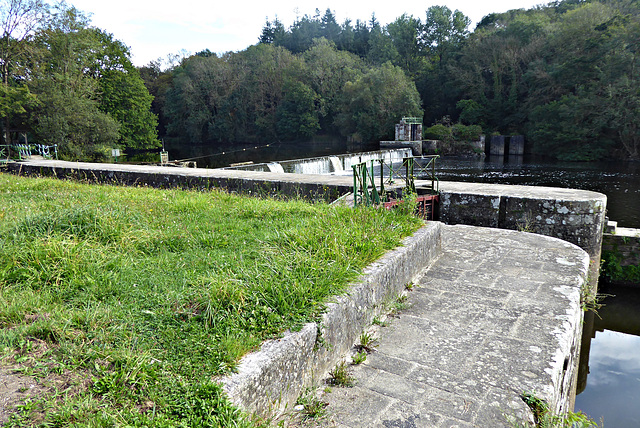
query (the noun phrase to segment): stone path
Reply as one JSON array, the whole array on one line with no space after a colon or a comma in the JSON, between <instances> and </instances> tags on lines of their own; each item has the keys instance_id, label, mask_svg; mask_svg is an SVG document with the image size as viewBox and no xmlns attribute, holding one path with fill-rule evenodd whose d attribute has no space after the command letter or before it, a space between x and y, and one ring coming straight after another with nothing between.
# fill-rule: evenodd
<instances>
[{"instance_id":1,"label":"stone path","mask_svg":"<svg viewBox=\"0 0 640 428\"><path fill-rule=\"evenodd\" d=\"M379 427L513 427L508 419L530 420L531 413L520 396L526 391L547 400L559 412L572 405L560 398L572 389L581 329L580 287L586 276L589 256L577 247L557 239L511 231L463 226L445 226L443 230L443 255L427 270L421 273L417 286L409 293L408 308L390 320L389 326L380 328L377 350L361 365L352 366L357 385L351 388L333 387L321 398L328 403L328 416L320 425L340 428Z\"/></svg>"}]
</instances>

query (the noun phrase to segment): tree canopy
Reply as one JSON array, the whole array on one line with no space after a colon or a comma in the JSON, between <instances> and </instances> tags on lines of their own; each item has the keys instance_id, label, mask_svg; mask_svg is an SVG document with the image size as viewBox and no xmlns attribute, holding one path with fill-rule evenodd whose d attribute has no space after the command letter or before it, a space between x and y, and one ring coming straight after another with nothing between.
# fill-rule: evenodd
<instances>
[{"instance_id":1,"label":"tree canopy","mask_svg":"<svg viewBox=\"0 0 640 428\"><path fill-rule=\"evenodd\" d=\"M640 155L637 119L640 106L638 51L640 44L640 3L636 0L561 0L527 10L520 9L486 15L471 32L469 19L460 11L443 6L430 6L421 17L403 14L385 26L373 16L367 21L346 19L340 23L332 10L301 16L288 26L278 19L267 20L255 45L239 52L216 53L206 50L193 54L173 55L170 68L163 70L159 61L137 69L131 63L128 48L106 31L92 27L84 14L66 5L50 8L40 0L1 0L3 34L0 43L2 86L0 93L0 111L5 139L11 140L11 129L26 129L35 140L58 143L69 157L99 157L106 147L155 148L159 136L169 144L227 146L239 144L296 140L300 144L318 134L332 134L372 143L392 135L394 122L404 115L422 116L426 127L443 121L480 126L485 133L523 134L535 152L565 160L593 160L609 157L637 159Z\"/></svg>"},{"instance_id":2,"label":"tree canopy","mask_svg":"<svg viewBox=\"0 0 640 428\"><path fill-rule=\"evenodd\" d=\"M131 62L128 48L109 33L91 26L89 18L82 12L64 3L51 7L38 0L3 0L0 6L2 13L3 37L1 41L3 87L0 93L0 103L5 141L12 142L11 130L16 128L29 133L31 139L44 144L57 144L63 157L71 159L105 159L113 147L140 149L158 147L157 118L151 111L152 98L137 70Z\"/></svg>"}]
</instances>

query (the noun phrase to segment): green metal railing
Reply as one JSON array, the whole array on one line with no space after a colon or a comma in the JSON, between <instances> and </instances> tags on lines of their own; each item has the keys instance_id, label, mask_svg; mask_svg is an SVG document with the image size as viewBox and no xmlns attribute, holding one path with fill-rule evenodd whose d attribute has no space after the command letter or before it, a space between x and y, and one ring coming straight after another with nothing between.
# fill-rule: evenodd
<instances>
[{"instance_id":1,"label":"green metal railing","mask_svg":"<svg viewBox=\"0 0 640 428\"><path fill-rule=\"evenodd\" d=\"M354 207L362 204L366 206L377 205L381 203L380 193L376 187L374 172L374 162L373 159L370 163L370 170L366 162L363 162L352 166L353 171L354 189L353 193L354 197Z\"/></svg>"},{"instance_id":2,"label":"green metal railing","mask_svg":"<svg viewBox=\"0 0 640 428\"><path fill-rule=\"evenodd\" d=\"M409 124L421 124L423 123L422 118L418 117L403 117L402 120L404 123Z\"/></svg>"},{"instance_id":3,"label":"green metal railing","mask_svg":"<svg viewBox=\"0 0 640 428\"><path fill-rule=\"evenodd\" d=\"M433 194L437 194L439 191L439 181L435 173L435 160L440 156L436 155L431 156L413 157L408 157L403 159L403 166L405 170L405 188L411 192L416 194L415 180L417 176L427 180L427 181L431 181L431 185L426 189ZM415 159L426 160L426 163L422 164Z\"/></svg>"},{"instance_id":4,"label":"green metal railing","mask_svg":"<svg viewBox=\"0 0 640 428\"><path fill-rule=\"evenodd\" d=\"M58 159L57 143L56 145L49 146L41 144L15 144L11 145L0 145L0 163L6 163L12 160L23 160L31 158L32 154L37 154L46 159Z\"/></svg>"},{"instance_id":5,"label":"green metal railing","mask_svg":"<svg viewBox=\"0 0 640 428\"><path fill-rule=\"evenodd\" d=\"M394 166L392 160L378 159L360 163L352 166L353 172L353 184L354 206L363 205L377 205L388 200L386 186L394 184L396 178L405 179L405 189L411 193L416 193L416 187L415 182L416 178L424 179L431 182L430 186L421 187L421 191L425 191L429 194L439 194L439 182L435 173L435 162L439 155L411 157L405 157L401 164ZM376 185L376 178L374 174L374 166L377 161L380 168L379 185Z\"/></svg>"}]
</instances>

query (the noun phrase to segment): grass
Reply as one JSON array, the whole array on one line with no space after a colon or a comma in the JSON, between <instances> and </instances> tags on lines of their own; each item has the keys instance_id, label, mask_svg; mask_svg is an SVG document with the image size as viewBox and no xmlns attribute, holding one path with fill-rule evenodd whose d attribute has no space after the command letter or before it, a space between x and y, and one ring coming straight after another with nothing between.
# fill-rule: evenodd
<instances>
[{"instance_id":1,"label":"grass","mask_svg":"<svg viewBox=\"0 0 640 428\"><path fill-rule=\"evenodd\" d=\"M354 386L356 381L354 377L350 372L347 363L343 361L337 365L333 370L329 372L329 377L327 381L328 384L334 386L346 387L350 387Z\"/></svg>"},{"instance_id":2,"label":"grass","mask_svg":"<svg viewBox=\"0 0 640 428\"><path fill-rule=\"evenodd\" d=\"M91 185L48 179L28 179L0 173L0 355L3 364L35 378L48 387L49 393L33 398L15 414L7 426L253 426L251 422L229 404L215 377L233 372L241 355L257 348L262 341L319 318L330 295L341 293L364 267L419 227L420 221L404 214L372 209L353 209L296 201L288 202L240 197L219 192L203 193L189 191Z\"/></svg>"},{"instance_id":3,"label":"grass","mask_svg":"<svg viewBox=\"0 0 640 428\"><path fill-rule=\"evenodd\" d=\"M531 410L534 416L535 424L536 428L598 428L598 424L587 416L580 412L575 413L570 411L563 415L557 415L550 411L547 402L531 393L524 393L521 397ZM515 428L525 427L529 427L530 424L518 421L512 421L511 425Z\"/></svg>"},{"instance_id":4,"label":"grass","mask_svg":"<svg viewBox=\"0 0 640 428\"><path fill-rule=\"evenodd\" d=\"M368 355L366 351L361 351L356 353L355 353L352 358L352 364L354 365L358 365L366 361Z\"/></svg>"},{"instance_id":5,"label":"grass","mask_svg":"<svg viewBox=\"0 0 640 428\"><path fill-rule=\"evenodd\" d=\"M303 421L311 419L318 420L326 419L328 403L321 400L315 395L313 389L307 389L302 393L295 404L302 406L302 419Z\"/></svg>"},{"instance_id":6,"label":"grass","mask_svg":"<svg viewBox=\"0 0 640 428\"><path fill-rule=\"evenodd\" d=\"M366 353L370 353L374 351L374 348L378 341L378 339L374 338L372 334L363 331L359 338L359 342L355 347L360 351L365 351Z\"/></svg>"}]
</instances>

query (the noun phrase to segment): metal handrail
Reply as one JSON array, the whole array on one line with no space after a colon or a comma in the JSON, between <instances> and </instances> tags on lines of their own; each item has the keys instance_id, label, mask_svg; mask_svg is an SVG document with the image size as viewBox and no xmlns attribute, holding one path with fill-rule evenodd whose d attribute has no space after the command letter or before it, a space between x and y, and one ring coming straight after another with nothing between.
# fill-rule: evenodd
<instances>
[{"instance_id":1,"label":"metal handrail","mask_svg":"<svg viewBox=\"0 0 640 428\"><path fill-rule=\"evenodd\" d=\"M8 145L0 145L0 161L4 163L14 159L21 160L29 159L33 153L39 154L41 156L46 159L58 159L58 144L50 145L50 146L42 144L14 144Z\"/></svg>"},{"instance_id":2,"label":"metal handrail","mask_svg":"<svg viewBox=\"0 0 640 428\"><path fill-rule=\"evenodd\" d=\"M435 173L435 162L439 155L428 155L430 156L410 157L405 157L400 166L394 168L392 160L378 159L370 161L370 168L365 161L352 166L353 170L353 182L354 206L361 204L369 205L378 204L387 199L387 193L385 188L385 184L389 185L394 183L394 176L401 177L401 171L405 170L405 188L411 193L416 193L416 189L415 182L416 176L427 175L427 180L431 179L431 186L426 189L432 194L437 195L439 191L439 181ZM374 174L374 162L378 162L380 166L380 170L379 187L376 186ZM427 163L423 165L415 160L423 160L427 159ZM389 174L385 178L385 173Z\"/></svg>"}]
</instances>

